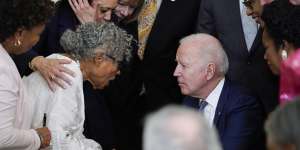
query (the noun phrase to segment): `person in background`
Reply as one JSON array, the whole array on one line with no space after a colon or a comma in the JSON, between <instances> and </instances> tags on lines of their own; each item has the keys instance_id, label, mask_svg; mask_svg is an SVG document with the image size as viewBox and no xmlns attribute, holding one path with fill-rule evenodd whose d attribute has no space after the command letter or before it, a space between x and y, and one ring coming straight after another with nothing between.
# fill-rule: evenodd
<instances>
[{"instance_id":1,"label":"person in background","mask_svg":"<svg viewBox=\"0 0 300 150\"><path fill-rule=\"evenodd\" d=\"M27 93L15 64L10 55L15 54L22 54L29 50L39 39L40 35L44 29L47 21L54 11L54 3L49 0L1 0L0 3L0 68L0 143L0 149L27 150L35 150L47 147L49 144L51 139L51 135L47 127L31 128L31 121L34 114L31 103L32 99L27 99Z\"/></svg>"},{"instance_id":2,"label":"person in background","mask_svg":"<svg viewBox=\"0 0 300 150\"><path fill-rule=\"evenodd\" d=\"M263 44L266 49L264 57L266 60L273 74L278 75L279 73L279 69L281 60L287 57L287 52L286 50L282 51L280 51L284 49L283 35L284 37L284 25L286 21L285 17L286 18L294 7L294 6L290 4L288 0L276 0L271 3L264 5L264 9L262 14L261 16L263 23L264 21L262 40Z\"/></svg>"},{"instance_id":3,"label":"person in background","mask_svg":"<svg viewBox=\"0 0 300 150\"><path fill-rule=\"evenodd\" d=\"M148 115L146 119L144 131L143 142L143 149L146 150L222 150L221 146L216 133L215 128L211 127L202 114L199 114L198 112L182 106L170 105Z\"/></svg>"},{"instance_id":4,"label":"person in background","mask_svg":"<svg viewBox=\"0 0 300 150\"><path fill-rule=\"evenodd\" d=\"M268 150L300 150L300 130L299 126L300 122L300 99L299 97L294 99L295 100L291 102L287 102L285 105L279 106L271 113L267 120L265 124L265 130L267 134L268 148Z\"/></svg>"},{"instance_id":5,"label":"person in background","mask_svg":"<svg viewBox=\"0 0 300 150\"><path fill-rule=\"evenodd\" d=\"M27 87L30 99L38 99L35 102L35 115L33 119L33 127L41 127L43 122L42 118L45 112L47 115L47 125L52 133L51 148L54 150L60 149L67 150L98 150L102 148L95 141L87 139L83 135L83 124L85 119L85 115L83 89L83 81L86 80L92 84L94 89L102 89L107 86L111 80L114 80L115 76L119 74L119 65L124 61L129 61L131 54L131 46L130 46L132 37L128 35L125 31L121 29L112 23L87 23L79 26L75 31L67 30L62 36L60 42L66 52L65 54L52 54L46 58L68 59L72 61L72 63L64 66L76 73L76 77L72 81L73 85L65 89L57 89L56 92L51 92L45 81L38 72L33 73L27 77L22 78L28 88Z\"/></svg>"}]
</instances>

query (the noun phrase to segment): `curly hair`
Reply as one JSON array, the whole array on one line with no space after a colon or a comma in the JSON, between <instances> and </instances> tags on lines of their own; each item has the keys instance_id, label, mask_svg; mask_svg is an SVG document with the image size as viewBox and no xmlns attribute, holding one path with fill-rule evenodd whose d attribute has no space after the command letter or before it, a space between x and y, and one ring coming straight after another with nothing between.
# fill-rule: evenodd
<instances>
[{"instance_id":1,"label":"curly hair","mask_svg":"<svg viewBox=\"0 0 300 150\"><path fill-rule=\"evenodd\" d=\"M18 29L23 28L29 30L38 25L44 24L53 13L54 11L54 3L50 0L0 0L0 42L2 42L6 39L14 34Z\"/></svg>"},{"instance_id":2,"label":"curly hair","mask_svg":"<svg viewBox=\"0 0 300 150\"><path fill-rule=\"evenodd\" d=\"M263 11L261 16L263 21L264 21L264 25L265 29L270 36L274 41L276 48L279 49L281 45L282 47L283 41L283 33L284 25L283 25L285 21L284 18L286 18L286 17L294 7L294 6L289 3L289 0L276 0L271 3L264 5Z\"/></svg>"},{"instance_id":3,"label":"curly hair","mask_svg":"<svg viewBox=\"0 0 300 150\"><path fill-rule=\"evenodd\" d=\"M124 61L127 62L129 61L132 55L132 49L131 45L133 38L132 36L128 34L122 29L118 27L112 23L105 22L103 23L89 23L83 24L78 27L76 31L68 30L65 31L60 39L60 43L66 52L74 57L74 59L78 60L86 58L90 58L94 57L96 53L100 52L116 61L116 62L120 63Z\"/></svg>"},{"instance_id":4,"label":"curly hair","mask_svg":"<svg viewBox=\"0 0 300 150\"><path fill-rule=\"evenodd\" d=\"M283 39L292 44L296 49L299 48L300 48L300 9L299 7L295 7L286 18L284 23L283 26Z\"/></svg>"}]
</instances>

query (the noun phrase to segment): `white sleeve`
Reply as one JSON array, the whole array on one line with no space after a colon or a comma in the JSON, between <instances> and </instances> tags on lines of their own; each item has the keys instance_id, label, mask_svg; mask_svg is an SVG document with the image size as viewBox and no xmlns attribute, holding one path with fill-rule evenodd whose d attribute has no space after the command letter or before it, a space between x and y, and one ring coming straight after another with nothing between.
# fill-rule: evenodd
<instances>
[{"instance_id":1,"label":"white sleeve","mask_svg":"<svg viewBox=\"0 0 300 150\"><path fill-rule=\"evenodd\" d=\"M4 149L25 150L37 150L40 146L40 140L37 134L34 130L30 129L19 129L14 127L14 123L16 116L16 109L17 101L20 100L18 83L11 75L9 68L2 65L0 65L0 119L0 149Z\"/></svg>"}]
</instances>

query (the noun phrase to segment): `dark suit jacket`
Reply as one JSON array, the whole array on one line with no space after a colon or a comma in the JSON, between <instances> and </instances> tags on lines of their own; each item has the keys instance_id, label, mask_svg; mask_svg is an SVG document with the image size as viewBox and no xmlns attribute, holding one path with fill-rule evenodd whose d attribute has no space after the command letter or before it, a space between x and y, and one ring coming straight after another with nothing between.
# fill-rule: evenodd
<instances>
[{"instance_id":1,"label":"dark suit jacket","mask_svg":"<svg viewBox=\"0 0 300 150\"><path fill-rule=\"evenodd\" d=\"M229 70L227 75L229 79L248 88L250 88L262 102L267 113L271 112L275 107L278 103L278 79L271 72L266 63L263 57L265 52L264 48L261 41L261 36L262 32L260 28L249 53L244 38L243 28L241 21L240 11L239 0L202 0L202 2L199 14L198 21L197 32L201 32L211 34L215 36L219 39L223 46L228 56L229 60Z\"/></svg>"},{"instance_id":2,"label":"dark suit jacket","mask_svg":"<svg viewBox=\"0 0 300 150\"><path fill-rule=\"evenodd\" d=\"M64 31L67 29L75 30L77 25L79 25L79 22L76 17L73 11L69 5L67 0L63 0L58 3L56 13L50 20L47 24L42 34L38 43L26 54L14 57L14 61L15 61L18 67L19 71L22 75L27 74L32 72L28 67L28 62L33 58L38 55L48 56L53 53L64 53L63 49L59 43L60 38ZM91 138L101 144L102 148L105 150L111 150L114 144L113 137L114 136L112 123L111 114L104 97L102 91L94 90L89 82L85 81L83 85L85 101L85 115L84 134L87 138Z\"/></svg>"},{"instance_id":3,"label":"dark suit jacket","mask_svg":"<svg viewBox=\"0 0 300 150\"><path fill-rule=\"evenodd\" d=\"M246 94L246 90L234 85L226 79L218 102L213 122L218 132L224 150L260 150L264 148L263 146L264 140L262 135L263 119L263 109L258 100L253 97ZM184 100L184 105L194 108L198 109L198 105L199 99L191 97L186 97Z\"/></svg>"},{"instance_id":4,"label":"dark suit jacket","mask_svg":"<svg viewBox=\"0 0 300 150\"><path fill-rule=\"evenodd\" d=\"M184 37L193 33L196 23L197 12L199 11L200 1L202 0L177 0L173 1L169 0L162 0L161 4L151 31L149 35L145 50L144 57L139 66L138 75L142 80L145 86L146 91L144 99L145 112L149 112L155 110L167 104L172 103L181 103L182 98L176 79L173 75L176 66L175 57L177 49L179 44L179 40Z\"/></svg>"}]
</instances>

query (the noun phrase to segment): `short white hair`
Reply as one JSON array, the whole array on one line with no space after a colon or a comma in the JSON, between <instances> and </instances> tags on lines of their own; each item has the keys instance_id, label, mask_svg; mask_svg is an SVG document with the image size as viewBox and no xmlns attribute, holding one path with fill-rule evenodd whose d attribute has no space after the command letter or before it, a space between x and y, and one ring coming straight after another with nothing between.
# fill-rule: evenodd
<instances>
[{"instance_id":1,"label":"short white hair","mask_svg":"<svg viewBox=\"0 0 300 150\"><path fill-rule=\"evenodd\" d=\"M201 55L199 55L199 59L204 63L206 64L210 63L214 63L217 67L217 73L223 75L225 75L227 72L229 67L229 63L227 55L224 49L219 40L212 36L208 34L200 33L196 33L198 34L193 34L185 37L180 40L180 44L189 43L189 44L193 44L194 47L201 52Z\"/></svg>"},{"instance_id":2,"label":"short white hair","mask_svg":"<svg viewBox=\"0 0 300 150\"><path fill-rule=\"evenodd\" d=\"M146 118L146 122L144 131L143 144L143 149L146 150L222 150L219 142L214 128L209 126L209 125L204 118L199 112L183 106L170 105L150 115Z\"/></svg>"}]
</instances>

